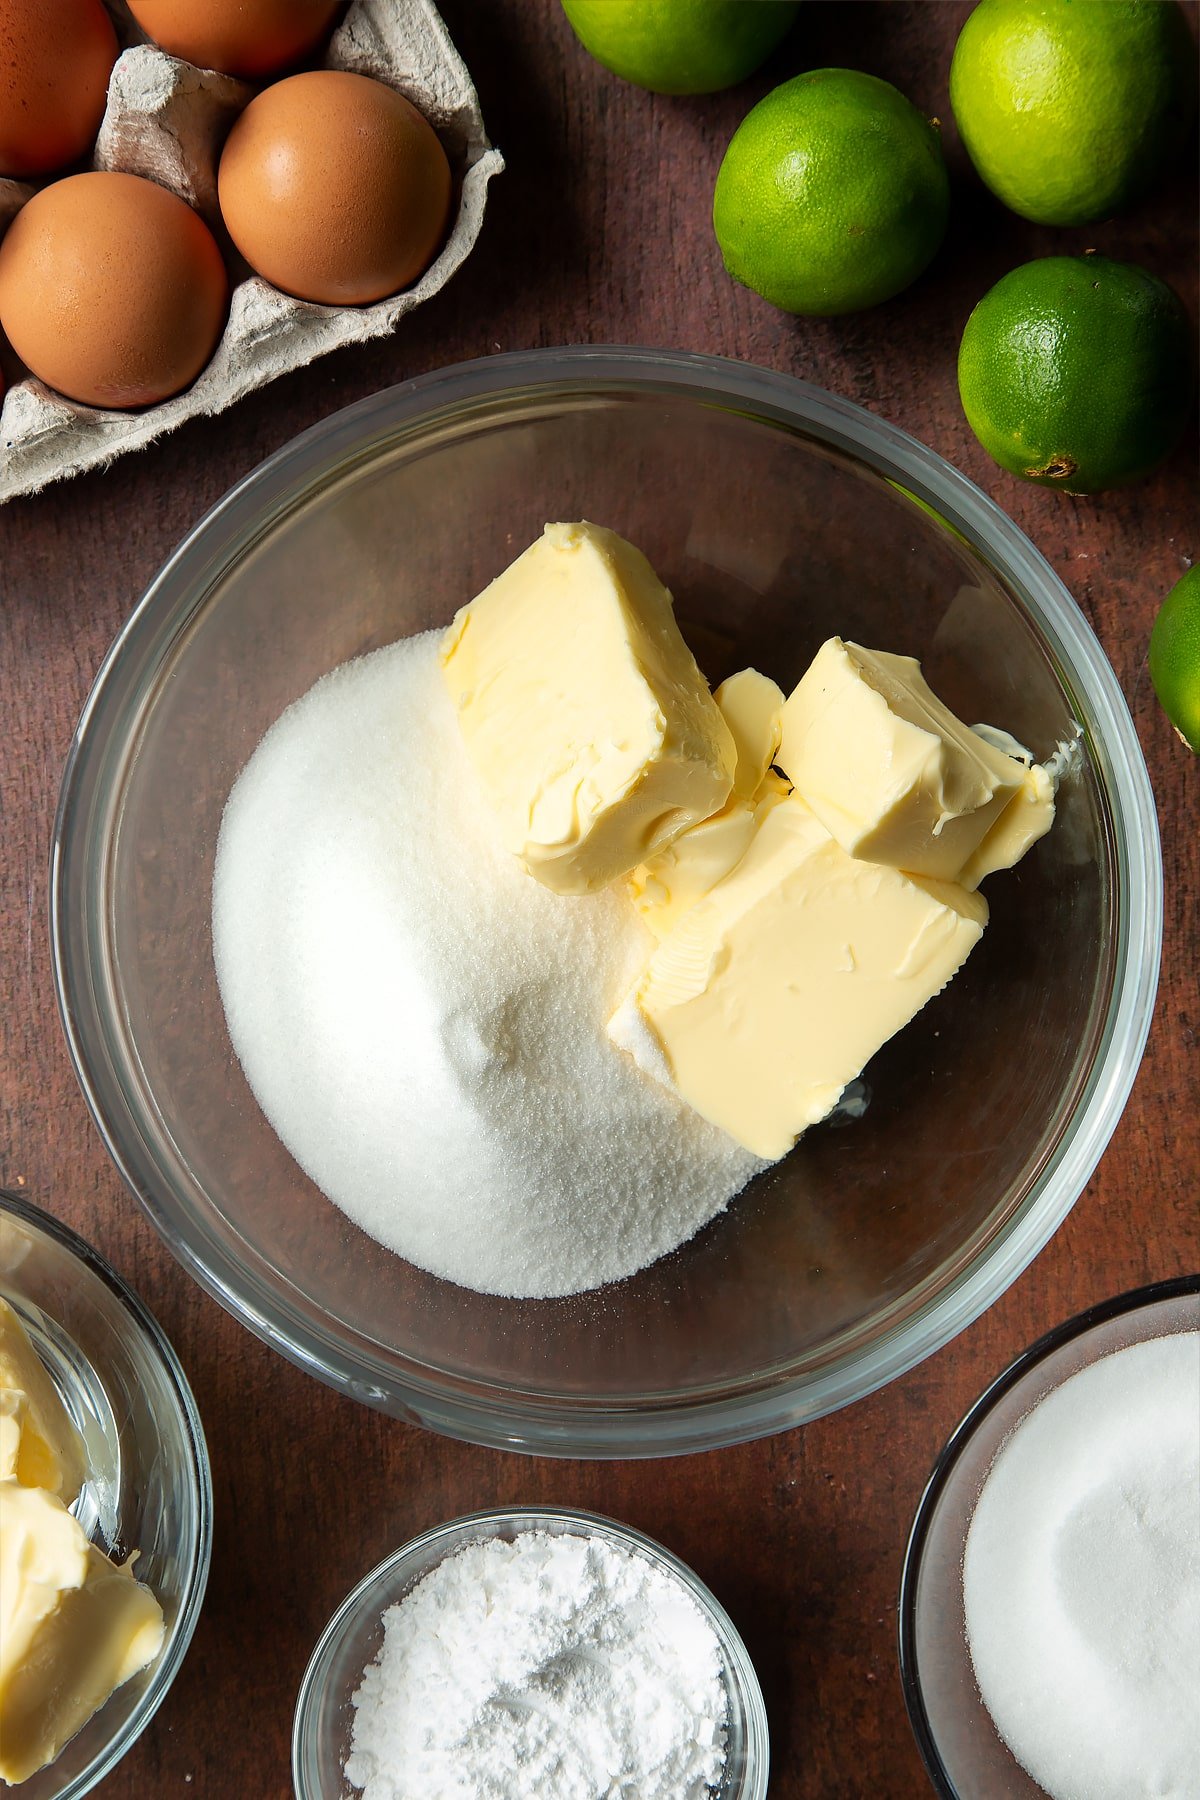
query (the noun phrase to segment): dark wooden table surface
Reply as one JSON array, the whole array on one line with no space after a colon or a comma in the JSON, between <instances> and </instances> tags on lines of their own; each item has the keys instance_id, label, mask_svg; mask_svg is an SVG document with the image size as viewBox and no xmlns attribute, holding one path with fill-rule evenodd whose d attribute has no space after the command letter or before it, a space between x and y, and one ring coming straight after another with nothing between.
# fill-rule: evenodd
<instances>
[{"instance_id":1,"label":"dark wooden table surface","mask_svg":"<svg viewBox=\"0 0 1200 1800\"><path fill-rule=\"evenodd\" d=\"M1099 500L1071 499L1016 483L990 464L960 417L953 372L958 335L973 303L1004 270L1035 255L1094 246L1166 276L1196 314L1196 192L1187 167L1128 219L1072 233L1037 229L1001 211L973 182L949 120L946 73L965 2L809 3L789 43L740 91L672 101L626 87L589 60L567 30L555 0L444 0L447 20L476 77L491 134L508 156L476 254L448 290L381 345L341 352L282 380L217 420L192 423L154 449L0 511L0 665L4 697L0 943L0 1177L71 1222L129 1277L171 1334L195 1389L212 1448L217 1521L211 1583L194 1645L159 1717L102 1790L110 1799L273 1800L287 1795L293 1698L313 1642L340 1596L379 1557L414 1533L466 1509L509 1502L572 1503L614 1514L664 1541L709 1581L743 1631L763 1679L772 1730L773 1796L919 1796L927 1787L903 1709L896 1654L896 1594L906 1534L931 1462L973 1396L1035 1335L1095 1300L1199 1264L1197 926L1200 767L1173 738L1148 685L1145 644L1157 601L1200 550L1194 435L1150 482ZM47 862L60 768L80 708L108 642L173 544L231 483L306 426L374 389L452 361L530 346L602 341L676 346L740 357L809 378L903 426L965 471L1013 515L1060 574L1098 631L1132 707L1157 796L1167 870L1164 970L1149 1048L1131 1100L1102 1165L1055 1239L1005 1297L946 1349L873 1398L799 1431L718 1453L650 1464L529 1460L442 1440L336 1397L253 1338L185 1277L119 1183L92 1128L68 1061L54 1006L47 932ZM817 65L856 65L893 81L945 126L955 190L951 232L931 271L907 294L870 314L839 321L792 321L726 279L708 222L712 185L724 145L751 102L788 73Z\"/></svg>"}]
</instances>

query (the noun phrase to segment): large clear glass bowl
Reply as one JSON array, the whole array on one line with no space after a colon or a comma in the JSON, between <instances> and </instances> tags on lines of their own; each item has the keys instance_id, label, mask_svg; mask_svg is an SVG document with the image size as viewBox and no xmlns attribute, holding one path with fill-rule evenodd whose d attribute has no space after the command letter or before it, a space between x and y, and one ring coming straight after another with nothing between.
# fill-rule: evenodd
<instances>
[{"instance_id":1,"label":"large clear glass bowl","mask_svg":"<svg viewBox=\"0 0 1200 1800\"><path fill-rule=\"evenodd\" d=\"M303 1679L294 1715L292 1749L295 1800L355 1800L359 1791L346 1782L343 1770L350 1748L354 1714L352 1699L367 1667L378 1656L383 1640L382 1617L445 1558L474 1543L497 1539L508 1542L525 1531L600 1538L615 1550L648 1559L665 1576L681 1585L706 1618L720 1645L727 1703L726 1758L723 1779L712 1800L767 1800L769 1767L768 1723L759 1680L742 1640L727 1613L692 1570L653 1539L612 1519L568 1508L485 1510L447 1522L410 1541L379 1564L347 1596L321 1635Z\"/></svg>"},{"instance_id":2,"label":"large clear glass bowl","mask_svg":"<svg viewBox=\"0 0 1200 1800\"><path fill-rule=\"evenodd\" d=\"M20 1800L81 1800L106 1777L138 1738L165 1699L193 1637L208 1578L212 1533L212 1491L206 1444L192 1393L171 1347L152 1315L104 1259L66 1226L15 1194L0 1189L0 1294L13 1306L86 1444L87 1479L72 1509L92 1542L119 1561L137 1551L136 1576L150 1587L163 1609L165 1634L160 1653L146 1669L121 1686L48 1765L19 1784Z\"/></svg>"},{"instance_id":3,"label":"large clear glass bowl","mask_svg":"<svg viewBox=\"0 0 1200 1800\"><path fill-rule=\"evenodd\" d=\"M1146 1040L1161 946L1161 867L1152 797L1132 724L1113 673L1079 609L1025 536L965 478L897 429L813 387L749 366L682 354L596 349L519 354L449 369L365 400L308 431L243 482L184 540L119 635L88 700L67 763L55 836L51 918L59 999L75 1069L120 1172L184 1265L254 1331L337 1388L431 1428L490 1444L565 1455L651 1456L728 1443L794 1425L867 1394L955 1336L1026 1268L1077 1199L1118 1120ZM626 1282L566 1300L520 1301L478 1295L416 1270L363 1235L300 1172L258 1109L230 1047L211 960L210 887L219 820L232 783L272 720L333 665L448 618L554 518L609 523L642 547L676 595L679 619L710 681L752 663L788 687L829 633L920 656L932 685L964 718L1002 724L1042 757L1079 738L1053 830L1016 871L991 881L992 923L964 971L869 1067L866 1117L817 1129L688 1245Z\"/></svg>"}]
</instances>

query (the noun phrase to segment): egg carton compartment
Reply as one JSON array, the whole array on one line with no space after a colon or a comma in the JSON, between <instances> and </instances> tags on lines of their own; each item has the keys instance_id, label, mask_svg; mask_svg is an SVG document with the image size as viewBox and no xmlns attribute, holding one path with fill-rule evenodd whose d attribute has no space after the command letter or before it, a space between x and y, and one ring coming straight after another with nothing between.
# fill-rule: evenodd
<instances>
[{"instance_id":1,"label":"egg carton compartment","mask_svg":"<svg viewBox=\"0 0 1200 1800\"><path fill-rule=\"evenodd\" d=\"M134 411L99 409L69 401L32 376L16 381L6 394L0 420L0 502L108 462L119 454L148 444L190 418L224 411L247 393L341 345L387 336L404 316L439 292L473 248L482 226L488 183L504 166L501 153L489 144L474 84L431 0L354 0L329 44L321 66L372 76L397 90L417 107L436 131L451 163L457 200L449 233L435 261L411 287L370 305L337 307L296 300L245 269L220 226L215 175L224 138L258 87L174 58L146 43L124 49L114 67L92 167L148 177L184 199L215 229L229 268L232 291L226 326L210 361L190 387L163 403ZM34 189L24 183L0 179L0 232Z\"/></svg>"}]
</instances>

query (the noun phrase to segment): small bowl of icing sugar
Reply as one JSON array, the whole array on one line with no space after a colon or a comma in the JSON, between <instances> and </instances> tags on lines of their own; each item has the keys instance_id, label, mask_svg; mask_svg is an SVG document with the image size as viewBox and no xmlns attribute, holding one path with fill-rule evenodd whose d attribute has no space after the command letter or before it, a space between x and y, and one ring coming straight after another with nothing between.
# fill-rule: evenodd
<instances>
[{"instance_id":1,"label":"small bowl of icing sugar","mask_svg":"<svg viewBox=\"0 0 1200 1800\"><path fill-rule=\"evenodd\" d=\"M400 1548L366 1576L338 1608L313 1653L298 1698L293 1731L293 1779L297 1800L532 1800L765 1800L768 1789L768 1731L761 1689L743 1642L721 1605L685 1564L638 1531L596 1515L563 1508L481 1511L436 1527Z\"/></svg>"},{"instance_id":2,"label":"small bowl of icing sugar","mask_svg":"<svg viewBox=\"0 0 1200 1800\"><path fill-rule=\"evenodd\" d=\"M1200 1386L1200 1277L1188 1276L1122 1295L1071 1320L1032 1346L977 1400L940 1457L915 1518L900 1587L900 1658L909 1717L937 1793L956 1800L1200 1800Z\"/></svg>"}]
</instances>

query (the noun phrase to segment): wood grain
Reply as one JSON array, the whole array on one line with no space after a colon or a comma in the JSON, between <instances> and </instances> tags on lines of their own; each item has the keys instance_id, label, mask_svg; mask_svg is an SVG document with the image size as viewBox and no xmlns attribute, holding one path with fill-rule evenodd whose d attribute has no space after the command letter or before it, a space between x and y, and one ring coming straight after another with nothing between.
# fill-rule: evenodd
<instances>
[{"instance_id":1,"label":"wood grain","mask_svg":"<svg viewBox=\"0 0 1200 1800\"><path fill-rule=\"evenodd\" d=\"M447 21L477 78L490 131L508 157L476 255L443 295L383 344L340 352L148 451L0 512L0 662L5 686L0 931L0 1178L69 1220L119 1266L163 1321L193 1382L213 1450L217 1529L211 1587L192 1651L159 1717L102 1790L112 1800L171 1795L278 1800L290 1793L289 1736L294 1695L313 1642L339 1597L380 1555L433 1522L491 1503L572 1502L613 1514L665 1541L712 1585L744 1632L767 1692L777 1799L919 1796L926 1784L904 1714L896 1663L896 1593L907 1531L931 1462L967 1404L1025 1343L1087 1303L1200 1263L1196 932L1200 766L1180 749L1155 704L1146 673L1146 640L1157 602L1200 549L1194 434L1156 477L1121 494L1080 501L1020 485L992 466L961 419L953 376L957 339L972 304L1001 272L1030 256L1090 246L1143 263L1175 284L1195 317L1197 245L1193 157L1132 217L1081 232L1039 230L1005 213L979 190L956 143L945 83L966 0L808 4L792 37L754 80L733 94L671 102L619 84L581 53L553 0L444 0ZM1100 1169L1055 1239L1011 1291L946 1350L869 1400L797 1432L724 1452L652 1464L531 1461L443 1441L335 1397L255 1340L188 1281L124 1191L100 1147L72 1075L55 1012L47 935L47 862L60 769L79 710L110 638L176 541L231 483L304 427L383 385L460 359L538 345L601 341L670 345L740 357L805 376L907 428L989 491L1051 560L1099 632L1132 708L1157 794L1166 862L1165 966L1150 1044L1130 1103ZM799 67L865 66L943 119L955 190L951 234L931 270L910 292L874 313L838 321L792 321L732 284L722 272L708 216L722 148L752 101Z\"/></svg>"}]
</instances>

